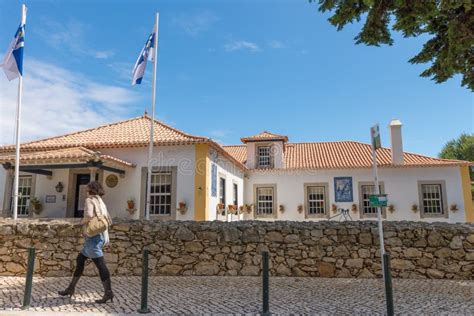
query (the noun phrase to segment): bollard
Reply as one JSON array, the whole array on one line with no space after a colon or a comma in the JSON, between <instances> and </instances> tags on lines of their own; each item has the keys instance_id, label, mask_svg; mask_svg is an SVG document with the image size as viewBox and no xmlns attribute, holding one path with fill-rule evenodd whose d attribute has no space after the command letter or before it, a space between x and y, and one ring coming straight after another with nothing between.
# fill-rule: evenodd
<instances>
[{"instance_id":1,"label":"bollard","mask_svg":"<svg viewBox=\"0 0 474 316\"><path fill-rule=\"evenodd\" d=\"M269 315L269 253L265 251L263 252L262 253L262 283L263 289L262 291L263 295L262 314L265 315Z\"/></svg>"},{"instance_id":2,"label":"bollard","mask_svg":"<svg viewBox=\"0 0 474 316\"><path fill-rule=\"evenodd\" d=\"M143 250L142 269L142 276L141 297L141 306L138 312L142 314L150 313L151 312L149 308L148 307L148 258L149 252L148 248Z\"/></svg>"},{"instance_id":3,"label":"bollard","mask_svg":"<svg viewBox=\"0 0 474 316\"><path fill-rule=\"evenodd\" d=\"M391 275L390 262L390 255L386 253L383 256L383 269L385 284L385 293L387 309L387 315L389 316L393 316L394 314L393 294L392 283Z\"/></svg>"},{"instance_id":4,"label":"bollard","mask_svg":"<svg viewBox=\"0 0 474 316\"><path fill-rule=\"evenodd\" d=\"M34 268L35 252L35 248L31 247L28 250L28 262L26 279L24 297L22 309L26 309L30 306L32 290L32 281Z\"/></svg>"}]
</instances>

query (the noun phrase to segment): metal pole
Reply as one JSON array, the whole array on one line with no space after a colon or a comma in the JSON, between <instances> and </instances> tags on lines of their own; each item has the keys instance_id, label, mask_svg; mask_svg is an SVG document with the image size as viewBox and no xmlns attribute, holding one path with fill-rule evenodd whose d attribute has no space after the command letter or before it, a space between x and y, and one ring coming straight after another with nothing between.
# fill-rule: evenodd
<instances>
[{"instance_id":1,"label":"metal pole","mask_svg":"<svg viewBox=\"0 0 474 316\"><path fill-rule=\"evenodd\" d=\"M146 198L145 217L148 221L150 219L151 189L151 182L152 170L151 161L153 156L154 138L154 120L155 114L156 92L156 80L157 66L158 44L158 34L159 18L159 14L157 11L155 21L155 26L154 33L155 31L154 44L154 54L152 88L152 100L151 104L152 112L151 110L150 131L150 141L148 155L148 161L147 168L148 166L147 183L147 193Z\"/></svg>"},{"instance_id":2,"label":"metal pole","mask_svg":"<svg viewBox=\"0 0 474 316\"><path fill-rule=\"evenodd\" d=\"M21 113L22 97L23 75L21 72L19 76L18 87L18 94L16 116L16 127L15 136L16 140L15 161L14 182L13 195L14 199L13 204L13 219L16 220L18 212L18 202L19 194L18 190L19 186L19 177L20 155L20 135ZM22 13L21 24L24 26L26 23L26 6L23 4L21 9Z\"/></svg>"},{"instance_id":3,"label":"metal pole","mask_svg":"<svg viewBox=\"0 0 474 316\"><path fill-rule=\"evenodd\" d=\"M384 266L383 264L385 279L385 290L386 298L387 314L388 316L392 316L394 315L394 311L393 292L391 275L390 260L390 255L388 254L384 254Z\"/></svg>"},{"instance_id":4,"label":"metal pole","mask_svg":"<svg viewBox=\"0 0 474 316\"><path fill-rule=\"evenodd\" d=\"M35 248L31 247L28 250L28 262L26 279L24 297L22 309L26 309L30 306L32 290L32 283L34 267L35 253Z\"/></svg>"},{"instance_id":5,"label":"metal pole","mask_svg":"<svg viewBox=\"0 0 474 316\"><path fill-rule=\"evenodd\" d=\"M263 289L262 291L263 295L262 314L265 315L269 315L269 253L265 251L263 252L262 253L262 285Z\"/></svg>"},{"instance_id":6,"label":"metal pole","mask_svg":"<svg viewBox=\"0 0 474 316\"><path fill-rule=\"evenodd\" d=\"M141 306L138 312L142 314L150 313L151 312L149 308L148 307L148 261L149 251L148 249L144 249L143 253L142 266L142 276L141 297Z\"/></svg>"},{"instance_id":7,"label":"metal pole","mask_svg":"<svg viewBox=\"0 0 474 316\"><path fill-rule=\"evenodd\" d=\"M380 248L381 260L383 272L383 278L385 286L385 297L387 308L387 312L388 316L393 315L393 297L391 281L390 268L390 264L389 260L390 256L385 253L382 218L382 208L377 206L377 213L378 225ZM380 190L379 185L377 163L377 154L376 149L374 146L374 142L372 142L373 171L374 175L375 194L380 196Z\"/></svg>"},{"instance_id":8,"label":"metal pole","mask_svg":"<svg viewBox=\"0 0 474 316\"><path fill-rule=\"evenodd\" d=\"M382 217L381 213L382 211L381 207L377 207L377 215L378 223L379 237L381 253L381 257L383 261L383 256L385 253L384 245L383 228L382 221ZM380 194L377 165L377 155L376 150L372 147L373 165L374 180L375 188L375 194L378 195Z\"/></svg>"}]
</instances>

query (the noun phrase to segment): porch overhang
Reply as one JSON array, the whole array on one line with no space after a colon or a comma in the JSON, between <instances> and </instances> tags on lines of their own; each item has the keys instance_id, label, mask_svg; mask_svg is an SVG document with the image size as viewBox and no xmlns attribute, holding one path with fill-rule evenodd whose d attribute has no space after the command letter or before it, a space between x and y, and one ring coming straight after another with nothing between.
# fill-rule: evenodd
<instances>
[{"instance_id":1,"label":"porch overhang","mask_svg":"<svg viewBox=\"0 0 474 316\"><path fill-rule=\"evenodd\" d=\"M71 148L51 151L37 152L32 152L20 154L20 171L44 175L48 176L52 176L52 170L57 169L95 168L123 175L125 174L127 168L135 168L134 164L112 156L103 154L81 147ZM6 155L0 155L0 162L6 170L14 169L15 156L11 153Z\"/></svg>"}]
</instances>

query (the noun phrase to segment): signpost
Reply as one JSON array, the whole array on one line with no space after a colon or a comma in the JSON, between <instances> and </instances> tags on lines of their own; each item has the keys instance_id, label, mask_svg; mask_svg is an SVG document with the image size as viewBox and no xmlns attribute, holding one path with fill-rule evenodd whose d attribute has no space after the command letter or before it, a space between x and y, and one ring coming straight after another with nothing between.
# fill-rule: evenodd
<instances>
[{"instance_id":1,"label":"signpost","mask_svg":"<svg viewBox=\"0 0 474 316\"><path fill-rule=\"evenodd\" d=\"M381 148L381 142L379 125L377 124L371 128L371 140L372 146L373 168L375 191L374 195L369 196L370 204L372 206L377 207L377 214L380 246L380 250L385 288L385 296L387 308L387 313L389 316L394 315L393 300L393 295L391 285L390 262L390 255L385 254L382 219L382 207L387 206L387 195L380 193L379 181L378 181L377 158L377 149Z\"/></svg>"},{"instance_id":2,"label":"signpost","mask_svg":"<svg viewBox=\"0 0 474 316\"><path fill-rule=\"evenodd\" d=\"M387 207L388 202L387 195L385 194L380 194L378 195L369 195L369 202L371 207L376 207L378 208L383 207Z\"/></svg>"}]
</instances>

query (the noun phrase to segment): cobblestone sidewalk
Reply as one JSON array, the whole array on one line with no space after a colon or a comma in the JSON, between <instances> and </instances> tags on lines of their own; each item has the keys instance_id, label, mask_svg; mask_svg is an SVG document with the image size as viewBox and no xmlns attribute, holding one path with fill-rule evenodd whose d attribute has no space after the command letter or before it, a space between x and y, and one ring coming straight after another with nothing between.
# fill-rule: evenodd
<instances>
[{"instance_id":1,"label":"cobblestone sidewalk","mask_svg":"<svg viewBox=\"0 0 474 316\"><path fill-rule=\"evenodd\" d=\"M154 314L192 314L215 313L225 314L236 313L255 314L261 310L261 279L254 277L151 277L149 293L149 306ZM279 278L275 277L270 279L270 309L273 314L336 314L340 315L357 314L383 314L385 310L383 284L381 279L334 279L312 278ZM100 313L135 314L140 302L140 277L113 277L113 287L116 296L114 302L103 305L94 304L94 300L101 296L102 290L99 278L82 277L76 290L76 296L71 299L59 297L57 291L67 286L70 278L34 278L32 305L27 311L21 311L24 287L24 278L12 277L0 277L0 315L9 315L30 314L33 310L44 315L72 312L89 314ZM393 279L396 314L463 314L474 314L474 281L418 280Z\"/></svg>"}]
</instances>

